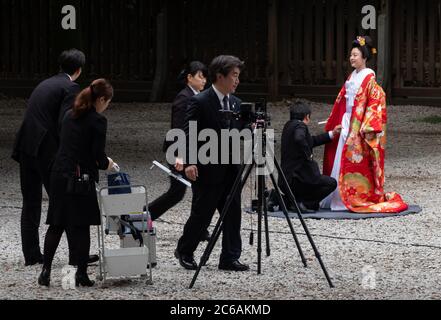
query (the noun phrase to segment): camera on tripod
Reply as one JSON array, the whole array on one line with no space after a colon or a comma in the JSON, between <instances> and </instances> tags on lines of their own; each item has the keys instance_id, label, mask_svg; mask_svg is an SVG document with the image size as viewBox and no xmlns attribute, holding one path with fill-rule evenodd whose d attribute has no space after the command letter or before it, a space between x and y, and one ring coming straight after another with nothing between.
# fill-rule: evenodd
<instances>
[{"instance_id":1,"label":"camera on tripod","mask_svg":"<svg viewBox=\"0 0 441 320\"><path fill-rule=\"evenodd\" d=\"M235 120L248 124L264 123L268 126L270 126L271 118L267 111L267 104L265 99L260 100L262 101L252 103L248 102L242 103L239 112L222 110L219 111L223 117L223 119L228 121Z\"/></svg>"}]
</instances>

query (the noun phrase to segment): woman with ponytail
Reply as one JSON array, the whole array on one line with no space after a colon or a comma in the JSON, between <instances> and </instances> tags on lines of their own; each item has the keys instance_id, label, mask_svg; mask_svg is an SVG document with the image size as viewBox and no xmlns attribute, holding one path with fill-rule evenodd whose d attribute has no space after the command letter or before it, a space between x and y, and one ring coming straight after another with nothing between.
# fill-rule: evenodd
<instances>
[{"instance_id":1,"label":"woman with ponytail","mask_svg":"<svg viewBox=\"0 0 441 320\"><path fill-rule=\"evenodd\" d=\"M49 228L46 235L44 249L44 261L43 270L38 280L38 284L49 287L52 262L63 232L67 232L75 244L75 256L77 260L78 268L76 275L76 286L93 286L94 282L89 279L87 273L87 264L89 256L90 242L90 227L101 223L95 185L99 180L99 170L111 170L115 165L113 161L106 156L105 150L107 126L107 120L102 114L108 107L113 97L113 87L106 79L98 79L78 95L72 109L66 113L62 124L60 138L60 147L52 170L51 179L52 184L47 221Z\"/></svg>"},{"instance_id":2,"label":"woman with ponytail","mask_svg":"<svg viewBox=\"0 0 441 320\"><path fill-rule=\"evenodd\" d=\"M178 77L178 82L186 86L176 97L172 105L171 124L171 129L177 129L184 130L186 115L188 104L191 98L203 91L207 82L206 78L208 73L206 66L202 63L198 61L193 61L184 69ZM149 211L154 221L158 219L169 210L178 204L184 198L186 191L186 187L178 181L170 177L170 187L168 191L149 205ZM183 159L178 158L178 154L169 154L167 157L170 169L175 170L182 173L184 168ZM175 142L165 141L163 150L167 155L169 147ZM203 240L207 240L209 236L207 231Z\"/></svg>"}]
</instances>

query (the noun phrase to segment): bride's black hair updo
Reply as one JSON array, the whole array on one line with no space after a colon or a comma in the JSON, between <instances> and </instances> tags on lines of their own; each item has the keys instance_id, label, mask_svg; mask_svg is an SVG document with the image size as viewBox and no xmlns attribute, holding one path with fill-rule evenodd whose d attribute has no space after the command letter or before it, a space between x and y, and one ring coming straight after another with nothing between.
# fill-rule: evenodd
<instances>
[{"instance_id":1,"label":"bride's black hair updo","mask_svg":"<svg viewBox=\"0 0 441 320\"><path fill-rule=\"evenodd\" d=\"M368 36L358 36L356 40L353 41L352 45L352 49L355 48L359 48L362 53L363 58L368 60L367 61L371 60L374 55L377 54L377 50L373 47L373 43L372 39Z\"/></svg>"}]
</instances>

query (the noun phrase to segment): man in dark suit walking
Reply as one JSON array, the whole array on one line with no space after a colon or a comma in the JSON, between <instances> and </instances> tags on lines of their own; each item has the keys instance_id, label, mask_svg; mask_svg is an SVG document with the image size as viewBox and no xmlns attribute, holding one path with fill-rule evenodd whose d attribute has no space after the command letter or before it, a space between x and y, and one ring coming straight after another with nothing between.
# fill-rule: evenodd
<instances>
[{"instance_id":1,"label":"man in dark suit walking","mask_svg":"<svg viewBox=\"0 0 441 320\"><path fill-rule=\"evenodd\" d=\"M221 164L221 157L219 153L217 163L202 164L199 158L194 164L187 151L186 175L193 182L193 197L191 214L185 226L183 235L180 239L175 254L182 266L190 271L198 268L194 258L194 253L204 232L208 227L216 210L222 212L239 170L238 165L228 164ZM198 135L203 129L210 129L215 131L220 142L221 130L242 129L243 124L235 119L230 120L222 117L220 110L239 112L241 101L233 95L239 84L239 77L244 64L237 57L229 56L219 56L213 60L209 68L211 81L214 85L209 89L191 99L187 112L187 119L185 127L187 138L187 148L193 144L189 137L190 125L197 124ZM239 192L234 197L230 208L225 218L223 228L222 254L220 258L219 269L233 271L248 271L249 267L239 262L242 250L241 231L241 196ZM198 144L198 153L202 144ZM219 143L219 150L223 149ZM231 161L231 148L229 156Z\"/></svg>"},{"instance_id":2,"label":"man in dark suit walking","mask_svg":"<svg viewBox=\"0 0 441 320\"><path fill-rule=\"evenodd\" d=\"M43 262L39 241L39 228L41 215L42 195L42 186L44 186L48 195L50 187L50 171L59 146L59 138L60 126L65 112L71 108L76 96L80 90L80 86L74 82L81 74L85 61L85 55L80 51L73 49L62 53L59 59L60 73L40 83L33 92L27 103L27 108L24 119L15 141L12 158L20 163L20 178L23 201L21 221L21 229L22 247L26 266L32 265Z\"/></svg>"},{"instance_id":3,"label":"man in dark suit walking","mask_svg":"<svg viewBox=\"0 0 441 320\"><path fill-rule=\"evenodd\" d=\"M309 105L298 102L291 107L290 113L291 119L285 126L282 134L281 157L281 166L290 186L300 205L301 210L305 213L311 213L319 210L319 205L320 201L333 192L337 186L337 182L332 178L321 174L319 167L313 156L313 148L323 145L332 141L332 139L339 135L341 131L341 126L336 127L333 132L326 133L316 136L311 136L308 127L311 120L311 109ZM286 193L281 182L279 182L282 191Z\"/></svg>"}]
</instances>

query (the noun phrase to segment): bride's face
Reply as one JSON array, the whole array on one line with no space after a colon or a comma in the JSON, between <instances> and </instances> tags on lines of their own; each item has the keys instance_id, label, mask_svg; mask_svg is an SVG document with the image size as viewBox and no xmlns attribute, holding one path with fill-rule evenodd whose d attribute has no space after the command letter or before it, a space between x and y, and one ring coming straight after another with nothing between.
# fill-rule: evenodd
<instances>
[{"instance_id":1,"label":"bride's face","mask_svg":"<svg viewBox=\"0 0 441 320\"><path fill-rule=\"evenodd\" d=\"M367 59L364 59L361 50L358 48L353 48L351 52L350 59L349 58L352 67L355 69L359 70L365 68Z\"/></svg>"}]
</instances>

